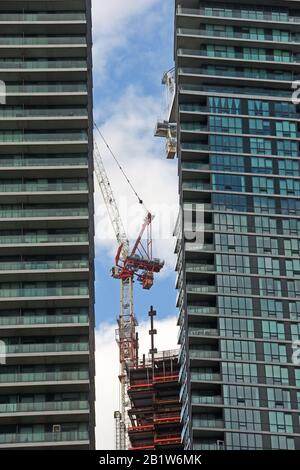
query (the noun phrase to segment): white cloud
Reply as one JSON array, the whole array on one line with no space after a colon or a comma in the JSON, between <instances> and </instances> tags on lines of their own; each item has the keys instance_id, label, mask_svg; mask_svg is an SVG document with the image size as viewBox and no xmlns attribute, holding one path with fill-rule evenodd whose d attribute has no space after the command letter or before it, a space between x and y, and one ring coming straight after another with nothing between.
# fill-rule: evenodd
<instances>
[{"instance_id":1,"label":"white cloud","mask_svg":"<svg viewBox=\"0 0 300 470\"><path fill-rule=\"evenodd\" d=\"M92 0L93 12L93 29L94 45L93 49L94 61L94 65L101 77L105 72L105 67L110 54L113 51L117 48L126 47L129 38L134 36L136 29L141 23L133 21L143 13L145 21L147 11L153 6L158 3L158 0Z\"/></svg>"},{"instance_id":2,"label":"white cloud","mask_svg":"<svg viewBox=\"0 0 300 470\"><path fill-rule=\"evenodd\" d=\"M153 224L154 255L165 259L166 265L165 274L170 270L174 271L174 240L172 235L178 213L177 170L176 162L167 161L164 152L164 142L153 136L154 128L160 109L160 102L149 95L145 95L133 87L128 87L120 99L100 111L108 117L101 126L101 130L148 209L156 215ZM131 239L136 238L141 226L145 213L144 207L140 206L112 157L96 134L107 172L119 206L122 218ZM96 243L99 248L109 252L112 257L116 249L116 243L97 183L96 185Z\"/></svg>"},{"instance_id":3,"label":"white cloud","mask_svg":"<svg viewBox=\"0 0 300 470\"><path fill-rule=\"evenodd\" d=\"M96 332L96 409L97 425L96 432L97 450L113 450L115 446L115 441L114 420L113 415L114 411L119 409L119 381L118 383L119 363L118 348L115 339L115 325L102 325ZM173 349L177 348L176 342L177 334L176 317L172 317L165 319L156 321L156 326L158 333L155 338L155 344L159 351ZM150 347L149 326L149 322L142 322L138 329L140 340L140 358L144 353L147 354Z\"/></svg>"}]
</instances>

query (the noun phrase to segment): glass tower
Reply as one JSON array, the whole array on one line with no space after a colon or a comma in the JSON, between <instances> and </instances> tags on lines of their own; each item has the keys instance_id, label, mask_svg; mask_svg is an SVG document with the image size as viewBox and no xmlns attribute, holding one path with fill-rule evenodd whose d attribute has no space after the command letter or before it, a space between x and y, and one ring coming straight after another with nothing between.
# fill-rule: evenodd
<instances>
[{"instance_id":1,"label":"glass tower","mask_svg":"<svg viewBox=\"0 0 300 470\"><path fill-rule=\"evenodd\" d=\"M176 0L176 17L175 50L177 91L171 117L178 125L178 147L180 203L185 212L192 211L194 220L192 229L197 232L196 207L204 207L204 244L197 244L179 237L176 249L178 256L178 299L180 332L181 392L184 446L188 449L300 449L300 366L293 359L293 342L300 339L300 221L299 106L292 101L292 82L300 79L300 1L222 1Z\"/></svg>"},{"instance_id":2,"label":"glass tower","mask_svg":"<svg viewBox=\"0 0 300 470\"><path fill-rule=\"evenodd\" d=\"M93 178L93 164L91 50L91 0L21 0L0 1L0 79L6 86L6 104L0 104L0 329L1 351L0 376L0 448L67 449L94 449L94 317Z\"/></svg>"}]
</instances>

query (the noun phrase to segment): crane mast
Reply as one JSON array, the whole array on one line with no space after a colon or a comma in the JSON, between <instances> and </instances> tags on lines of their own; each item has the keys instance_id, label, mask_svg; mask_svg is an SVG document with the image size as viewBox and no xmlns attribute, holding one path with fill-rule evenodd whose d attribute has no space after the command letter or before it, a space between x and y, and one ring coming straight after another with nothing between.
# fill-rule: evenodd
<instances>
[{"instance_id":1,"label":"crane mast","mask_svg":"<svg viewBox=\"0 0 300 470\"><path fill-rule=\"evenodd\" d=\"M129 248L129 242L110 183L99 149L95 142L94 155L95 172L101 191L118 244L118 248L115 259L115 265L112 270L112 276L120 281L120 311L118 319L118 328L116 332L116 340L119 346L120 371L119 375L120 387L120 413L115 413L116 425L116 444L117 450L127 450L129 446L127 428L129 402L127 393L128 385L127 368L138 367L138 348L136 330L137 323L134 312L133 290L134 276L139 281L143 289L151 289L154 279L154 274L160 272L165 263L157 258L152 258L152 226L153 216L148 210L140 231L132 249ZM118 165L134 193L138 196L122 168ZM146 245L142 242L145 231L147 235ZM99 135L104 139L100 131L96 125ZM139 203L143 203L139 197Z\"/></svg>"}]
</instances>

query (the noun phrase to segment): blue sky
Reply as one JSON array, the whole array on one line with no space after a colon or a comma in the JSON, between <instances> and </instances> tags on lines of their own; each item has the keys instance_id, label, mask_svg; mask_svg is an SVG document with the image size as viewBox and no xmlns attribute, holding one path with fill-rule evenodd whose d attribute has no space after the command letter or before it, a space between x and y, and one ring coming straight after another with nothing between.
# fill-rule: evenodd
<instances>
[{"instance_id":1,"label":"blue sky","mask_svg":"<svg viewBox=\"0 0 300 470\"><path fill-rule=\"evenodd\" d=\"M111 28L123 37L114 48L108 45L107 51L102 50L107 43L106 38L101 42L105 32L98 31L98 18L94 19L94 41L96 50L94 54L95 69L94 78L94 101L96 118L111 146L124 166L129 176L134 178L126 161L118 151L118 145L115 141L115 132L119 131L112 126L106 134L105 128L113 113L118 113L114 104L122 100L129 90L138 95L140 105L144 97L162 114L163 104L163 89L161 82L163 73L173 66L173 0L158 1L154 0L145 0L145 8L138 14L126 10L126 1L123 6L125 19L121 23L116 25L111 17ZM110 277L109 272L113 264L113 241L110 241L109 250L107 244L97 244L96 271L96 312L97 326L102 322L114 322L119 312L119 283ZM157 277L155 285L149 292L142 290L137 282L135 286L135 307L137 316L141 321L146 315L151 304L155 305L161 318L172 315L176 312L175 303L175 275L170 266L163 275ZM142 141L151 139L151 147L155 148L153 158L164 160L164 142L152 136L155 123L155 114L153 114L153 122L148 130L143 128L141 141L137 135L135 152L138 156L143 147ZM117 200L119 183L122 177L108 155L105 156L106 167L112 168L111 181ZM135 187L145 200L147 206L151 211L151 194L141 186ZM110 12L102 11L107 7L98 5L97 14L109 15ZM156 181L157 175L144 171L144 178L152 178ZM174 174L175 162L163 162L170 165ZM154 253L164 259L165 253ZM169 244L168 251L173 250L173 244ZM101 230L101 220L97 226L97 230ZM98 67L98 53L101 58ZM173 186L175 198L177 189ZM135 112L133 102L131 112ZM157 188L153 182L153 192ZM138 181L142 180L140 173ZM142 224L142 217L138 223ZM114 44L113 37L110 43ZM95 0L94 4L101 1Z\"/></svg>"}]
</instances>

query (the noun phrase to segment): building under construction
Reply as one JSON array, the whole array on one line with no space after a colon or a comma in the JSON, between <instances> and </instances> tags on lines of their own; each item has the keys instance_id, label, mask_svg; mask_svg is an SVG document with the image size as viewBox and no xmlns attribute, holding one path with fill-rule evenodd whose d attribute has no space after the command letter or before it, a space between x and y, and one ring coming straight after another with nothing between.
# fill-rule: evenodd
<instances>
[{"instance_id":1,"label":"building under construction","mask_svg":"<svg viewBox=\"0 0 300 470\"><path fill-rule=\"evenodd\" d=\"M178 350L156 353L153 361L150 354L148 360L144 357L137 367L128 369L129 384L128 389L128 395L131 405L128 412L130 420L130 425L128 428L128 433L131 445L130 450L156 450L177 449L181 449L181 434L179 393L180 389L178 378L179 377Z\"/></svg>"}]
</instances>

